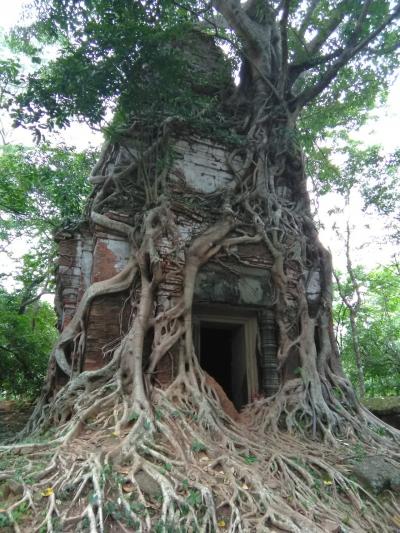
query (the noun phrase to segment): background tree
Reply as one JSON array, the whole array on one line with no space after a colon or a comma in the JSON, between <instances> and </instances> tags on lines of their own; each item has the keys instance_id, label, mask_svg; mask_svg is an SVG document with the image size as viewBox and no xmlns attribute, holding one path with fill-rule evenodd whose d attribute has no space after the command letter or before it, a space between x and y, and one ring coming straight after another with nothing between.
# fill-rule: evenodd
<instances>
[{"instance_id":1,"label":"background tree","mask_svg":"<svg viewBox=\"0 0 400 533\"><path fill-rule=\"evenodd\" d=\"M231 532L272 527L293 531L310 530L325 531L338 521L355 530L390 529L394 510L390 501L379 503L348 478L340 466L348 452L342 439L351 439L373 452L385 446L385 454L395 466L397 433L380 423L360 406L341 368L332 329L332 288L330 256L320 244L311 218L301 142L296 123L304 110L313 110L320 120L319 131L356 118L370 107L397 63L399 2L252 1L174 2L76 2L65 0L48 3L38 2L40 20L32 30L37 37L60 42L60 57L28 78L26 92L19 94L12 112L16 123L31 124L36 131L68 124L70 116L86 117L91 123L101 123L111 102L116 118L109 133L110 138L91 177L96 186L90 208L91 222L124 234L132 243L132 256L125 270L115 277L89 288L69 326L64 330L52 354L46 386L27 429L38 432L53 424L59 424L58 437L64 445L56 451L47 473L35 477L38 484L53 479L57 491L74 493L72 504L59 513L52 488L45 522L50 530L58 512L63 525L88 519L92 531L103 531L106 518L137 528L216 529L227 524ZM272 399L260 400L246 410L248 426L238 425L224 415L197 362L192 341L192 303L197 271L222 249L248 242L262 242L273 259L271 274L276 297L274 313L279 329L278 363L282 373L280 390ZM223 191L218 198L218 217L186 242L170 250L182 280L181 293L167 310L157 309L159 284L168 280L168 271L163 268L159 239L161 234L175 244L173 214L162 179L164 168L148 165L149 155L166 142L176 122L203 134L209 128L230 133L224 142L243 163L231 169L238 183L233 195ZM137 309L128 332L107 366L95 372L79 372L67 358L71 346L84 332L84 318L95 296L133 286ZM199 25L217 38L228 40L241 67L239 87L225 81L221 87L210 72L211 94L199 94L189 70L191 58L168 43L188 38ZM135 213L137 223L132 226L108 218L105 209L108 200L118 201L121 190L131 186L143 201ZM137 131L145 147L126 169L110 175L106 171L111 151L118 150L123 137ZM109 438L111 429L118 442L104 458L86 444L84 462L75 460L84 423L93 423L97 441ZM150 379L160 359L174 346L179 353L179 374L166 391ZM139 481L142 474L157 484L163 501L153 515ZM320 274L320 293L317 305L307 298L306 272ZM149 357L144 360L144 338L152 327L155 339ZM90 482L93 490L84 509L78 506L79 498ZM292 284L286 274L296 264L300 275ZM58 391L60 371L70 378ZM26 487L19 502L30 501L31 491ZM215 483L216 466L227 483ZM127 476L121 481L109 474L110 470ZM363 516L354 513L366 498ZM200 451L208 468L198 468ZM290 370L293 360L300 362L296 373ZM318 494L316 486L336 489ZM330 444L329 454L317 438ZM298 432L295 439L280 429ZM318 446L325 456L315 459ZM118 506L109 506L118 494ZM133 502L127 495L136 490ZM256 461L261 468L248 468Z\"/></svg>"},{"instance_id":2,"label":"background tree","mask_svg":"<svg viewBox=\"0 0 400 533\"><path fill-rule=\"evenodd\" d=\"M36 396L45 375L48 361L48 354L56 338L56 316L50 306L41 300L41 296L54 293L54 281L56 250L54 234L61 226L70 228L79 223L84 215L83 208L89 188L86 178L94 161L95 153L91 151L80 153L73 148L64 146L50 147L47 143L35 148L9 144L0 147L0 239L1 252L10 264L14 264L14 272L7 275L4 272L0 281L1 353L0 392L9 396ZM19 258L15 258L15 240L28 251Z\"/></svg>"},{"instance_id":3,"label":"background tree","mask_svg":"<svg viewBox=\"0 0 400 533\"><path fill-rule=\"evenodd\" d=\"M96 156L94 151L78 153L75 148L63 146L51 147L46 143L37 148L26 147L19 145L6 145L0 148L0 210L1 214L0 225L0 234L4 249L12 255L11 245L14 240L23 237L26 242L35 242L35 251L31 251L31 259L26 258L25 272L30 271L30 285L35 286L36 293L45 292L52 287L53 281L52 271L54 267L55 247L53 240L54 232L62 226L73 227L84 217L83 208L89 189L86 177Z\"/></svg>"},{"instance_id":4,"label":"background tree","mask_svg":"<svg viewBox=\"0 0 400 533\"><path fill-rule=\"evenodd\" d=\"M400 311L399 307L398 272L396 265L391 265L368 272L360 268L353 268L353 275L356 279L359 292L362 292L362 301L356 317L358 344L363 363L363 373L366 395L370 397L381 396L399 395L400 390L398 376L400 352L399 335L399 321ZM339 344L345 368L354 383L358 383L359 375L356 362L349 320L349 312L348 307L338 301L335 307L336 320L338 324L338 334ZM341 280L342 291L346 291L346 298L351 299L353 290L351 280Z\"/></svg>"},{"instance_id":5,"label":"background tree","mask_svg":"<svg viewBox=\"0 0 400 533\"><path fill-rule=\"evenodd\" d=\"M1 374L0 387L0 397L20 397L34 399L38 394L45 377L49 351L56 340L55 313L49 304L38 301L21 312L21 301L19 291L8 292L0 288L0 370Z\"/></svg>"},{"instance_id":6,"label":"background tree","mask_svg":"<svg viewBox=\"0 0 400 533\"><path fill-rule=\"evenodd\" d=\"M365 397L365 389L364 366L362 353L359 342L358 316L362 302L362 297L360 288L350 256L350 227L347 221L346 232L346 252L347 280L348 286L344 287L340 281L339 276L335 273L336 286L343 304L346 306L348 313L350 330L355 364L357 371L357 384L360 398Z\"/></svg>"},{"instance_id":7,"label":"background tree","mask_svg":"<svg viewBox=\"0 0 400 533\"><path fill-rule=\"evenodd\" d=\"M397 313L395 305L390 305L391 313L387 315L385 302L395 302L397 295L396 285L389 273L395 271L395 251L397 222L396 215L398 206L400 178L398 152L385 153L382 147L375 145L365 147L360 142L352 141L347 135L336 137L336 150L342 159L341 163L327 168L327 173L320 173L314 183L320 195L332 192L337 194L333 202L343 202L343 210L333 209L334 229L339 240L343 242L345 261L345 274L335 273L337 295L335 310L339 345L346 371L359 392L360 396L393 395L398 389L393 371L396 366ZM386 234L378 237L383 254L376 257L376 261L381 260L381 265L373 270L358 265L354 266L357 250L364 249L364 255L372 249L370 225L378 225L386 228ZM354 224L361 219L354 212L354 204L361 204L363 212L362 223L365 232ZM382 299L377 298L374 279L379 282ZM382 260L386 262L390 250L392 264L382 265Z\"/></svg>"}]
</instances>

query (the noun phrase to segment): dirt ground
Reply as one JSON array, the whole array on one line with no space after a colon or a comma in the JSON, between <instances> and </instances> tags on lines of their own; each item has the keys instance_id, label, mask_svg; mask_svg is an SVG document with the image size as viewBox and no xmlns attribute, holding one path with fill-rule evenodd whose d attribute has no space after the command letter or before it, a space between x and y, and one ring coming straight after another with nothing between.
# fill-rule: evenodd
<instances>
[{"instance_id":1,"label":"dirt ground","mask_svg":"<svg viewBox=\"0 0 400 533\"><path fill-rule=\"evenodd\" d=\"M23 403L11 400L0 400L0 444L5 442L14 436L17 432L21 430L27 421L33 409L33 404L29 403Z\"/></svg>"}]
</instances>

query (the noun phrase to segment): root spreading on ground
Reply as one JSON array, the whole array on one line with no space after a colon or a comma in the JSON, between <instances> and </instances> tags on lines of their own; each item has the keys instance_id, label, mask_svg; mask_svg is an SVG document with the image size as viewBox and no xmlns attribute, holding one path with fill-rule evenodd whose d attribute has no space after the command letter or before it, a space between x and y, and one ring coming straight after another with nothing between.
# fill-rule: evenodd
<instances>
[{"instance_id":1,"label":"root spreading on ground","mask_svg":"<svg viewBox=\"0 0 400 533\"><path fill-rule=\"evenodd\" d=\"M22 444L2 446L0 480L3 496L1 524L17 531L217 531L285 531L298 532L357 531L394 531L398 523L398 509L391 493L374 496L357 483L349 474L350 462L375 453L383 443L394 460L398 459L393 435L388 430L386 438L376 432L379 426L365 425L362 439L355 433L333 439L326 443L268 427L264 423L279 398L269 400L270 406L261 401L247 407L236 423L224 413L215 394L208 387L201 369L193 367L184 379L180 376L165 389L154 388L151 396L152 410L130 411L128 417L120 384L109 365L109 378L96 390L95 398L83 394L70 413L71 418L40 438L34 435ZM59 416L57 402L66 403L66 396L76 397L76 388L70 384L53 403L51 416ZM85 381L81 386L90 386L88 374Z\"/></svg>"}]
</instances>

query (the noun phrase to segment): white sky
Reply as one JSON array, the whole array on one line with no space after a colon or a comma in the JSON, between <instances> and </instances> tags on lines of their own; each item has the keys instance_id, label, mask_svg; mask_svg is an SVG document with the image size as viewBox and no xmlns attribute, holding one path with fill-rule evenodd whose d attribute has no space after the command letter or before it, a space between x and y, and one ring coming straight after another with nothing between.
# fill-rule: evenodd
<instances>
[{"instance_id":1,"label":"white sky","mask_svg":"<svg viewBox=\"0 0 400 533\"><path fill-rule=\"evenodd\" d=\"M29 4L29 0L0 0L1 13L0 26L5 29L10 28L15 25L21 20L22 9L23 5Z\"/></svg>"},{"instance_id":2,"label":"white sky","mask_svg":"<svg viewBox=\"0 0 400 533\"><path fill-rule=\"evenodd\" d=\"M338 238L331 228L333 224L344 229L347 217L354 228L352 235L352 252L354 259L354 264L362 264L368 269L389 262L394 252L392 246L382 245L386 234L384 222L375 216L370 216L363 212L361 200L355 194L349 208L340 216L330 216L327 212L335 206L343 206L343 201L339 196L327 195L319 199L319 218L323 223L325 227L320 233L322 242L331 249L334 259L334 267L344 270L344 245ZM381 144L388 153L399 145L400 109L400 101L398 97L400 90L400 76L391 89L387 104L382 108L374 111L374 117L359 131L354 133L354 138L368 144ZM58 138L64 140L67 144L74 145L80 150L90 145L100 145L102 141L101 135L92 132L86 125L76 124L68 130L58 134ZM6 30L16 24L19 20L22 6L27 0L0 0L0 6L2 10L0 25ZM17 130L12 135L15 141L30 144L31 140L29 135L25 132ZM27 251L28 242L17 242L13 248L17 257ZM3 270L11 270L15 267L2 256Z\"/></svg>"},{"instance_id":3,"label":"white sky","mask_svg":"<svg viewBox=\"0 0 400 533\"><path fill-rule=\"evenodd\" d=\"M353 259L353 264L361 264L368 270L380 265L388 264L396 251L393 246L385 242L388 232L388 218L380 217L373 213L364 212L361 197L355 193L351 195L350 205L345 207L343 198L338 195L330 194L319 198L319 217L325 228L320 230L320 236L323 243L331 249L333 256L334 267L343 271L345 267L344 245L331 229L333 224L340 229L344 236L346 223L349 219L351 230L351 247ZM400 75L391 87L387 102L382 108L376 108L367 124L351 135L354 139L362 142L366 145L380 144L388 154L400 146L400 101L398 97L400 90ZM335 207L343 208L343 215L329 215L328 211Z\"/></svg>"}]
</instances>

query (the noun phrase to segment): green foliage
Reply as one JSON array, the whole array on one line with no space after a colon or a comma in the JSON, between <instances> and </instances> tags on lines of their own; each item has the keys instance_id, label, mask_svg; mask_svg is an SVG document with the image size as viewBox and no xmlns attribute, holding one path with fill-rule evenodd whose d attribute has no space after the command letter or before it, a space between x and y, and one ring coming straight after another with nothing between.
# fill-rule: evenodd
<instances>
[{"instance_id":1,"label":"green foliage","mask_svg":"<svg viewBox=\"0 0 400 533\"><path fill-rule=\"evenodd\" d=\"M96 157L95 151L77 152L75 148L62 145L53 148L48 144L43 144L39 147L29 148L19 145L6 145L0 147L0 208L4 215L9 215L0 224L3 239L17 236L21 234L32 236L45 233L49 238L49 231L53 230L66 223L72 223L82 217L84 203L90 190L87 177Z\"/></svg>"},{"instance_id":2,"label":"green foliage","mask_svg":"<svg viewBox=\"0 0 400 533\"><path fill-rule=\"evenodd\" d=\"M11 513L13 521L8 516L4 511L0 510L0 529L8 527L15 529L14 523L20 523L26 516L29 511L29 506L27 502L23 502L17 506Z\"/></svg>"},{"instance_id":3,"label":"green foliage","mask_svg":"<svg viewBox=\"0 0 400 533\"><path fill-rule=\"evenodd\" d=\"M95 151L76 152L74 148L65 146L51 147L46 143L39 147L29 148L19 145L6 145L0 147L0 210L2 215L0 219L0 239L5 250L19 236L35 244L31 252L23 257L22 264L18 269L16 281L27 287L29 299L33 297L32 289L39 291L44 288L49 289L52 285L52 262L55 255L55 247L53 239L54 232L61 227L74 228L83 218L83 206L90 189L87 179L89 171L95 160Z\"/></svg>"},{"instance_id":4,"label":"green foliage","mask_svg":"<svg viewBox=\"0 0 400 533\"><path fill-rule=\"evenodd\" d=\"M186 498L187 503L191 506L196 507L200 507L202 503L202 498L201 494L198 490L194 489L190 489L188 496Z\"/></svg>"},{"instance_id":5,"label":"green foliage","mask_svg":"<svg viewBox=\"0 0 400 533\"><path fill-rule=\"evenodd\" d=\"M56 337L55 323L56 319L54 311L47 303L37 301L21 314L21 299L20 290L9 293L0 287L0 396L13 397L23 396L32 397L36 395L42 385L47 366L49 354Z\"/></svg>"},{"instance_id":6,"label":"green foliage","mask_svg":"<svg viewBox=\"0 0 400 533\"><path fill-rule=\"evenodd\" d=\"M361 54L355 55L351 61L337 71L330 84L306 110L302 119L302 127L312 139L322 139L334 128L354 129L364 123L370 110L375 106L378 98L382 101L386 96L388 87L399 64L398 45L398 27L396 23L381 33ZM307 47L302 40L298 30L294 28L289 35L289 51L297 57L297 63L308 65L305 75L300 77L296 83L295 90L299 91L317 84L323 76L336 62L344 47L349 46L351 42L367 38L382 22L390 13L393 3L383 0L372 2L368 7L368 17L361 22L364 3L357 0L346 0L339 2L335 0L319 1L307 25L307 31L313 44L317 47L316 38L322 45L314 54L310 52L312 45ZM306 1L296 8L299 22L311 3ZM321 59L332 56L321 64Z\"/></svg>"},{"instance_id":7,"label":"green foliage","mask_svg":"<svg viewBox=\"0 0 400 533\"><path fill-rule=\"evenodd\" d=\"M160 114L178 115L194 120L208 110L208 116L216 125L220 118L215 114L217 107L208 92L198 91L204 77L215 90L216 100L221 96L218 89L226 85L227 76L240 61L242 45L241 36L225 29L223 24L218 27L218 38L229 38L229 55L234 64L221 60L219 72L193 72L194 65L193 56L182 51L182 43L193 38L193 28L202 25L202 31L213 33L213 25L204 25L204 18L214 20L210 3L199 1L148 0L139 2L93 0L36 0L37 20L31 27L17 28L8 41L15 51L27 53L34 64L38 66L42 47L56 44L59 50L58 57L43 65L27 77L24 90L15 96L11 109L16 124L32 125L40 136L39 125L51 128L67 126L72 117L85 118L90 124L103 124L107 111L111 108L116 111L112 129L127 122L132 114L146 114L154 119ZM289 9L287 39L290 74L295 81L288 94L289 99L318 85L330 71L329 88L320 92L303 115L301 126L303 141L312 153L313 142L326 136L334 127L354 127L362 123L378 98L384 99L393 74L399 64L397 18L385 28L384 24L394 5L386 0L377 0L369 4L366 18L362 1L355 0L311 2L290 2ZM376 33L368 46L362 47L360 53L350 53L352 47ZM268 3L279 14L281 5L277 0L272 0ZM259 20L265 10L264 2L255 14ZM338 67L345 49L350 58Z\"/></svg>"},{"instance_id":8,"label":"green foliage","mask_svg":"<svg viewBox=\"0 0 400 533\"><path fill-rule=\"evenodd\" d=\"M4 276L8 289L0 286L0 394L8 396L33 396L38 392L43 380L50 351L56 336L56 315L49 305L40 301L40 295L54 291L54 271L53 261L56 251L53 234L59 227L74 227L83 217L83 206L90 187L86 179L95 157L94 151L78 153L74 149L63 146L54 147L44 144L35 148L7 145L0 147L0 244L3 251L13 254L10 247L16 238L22 237L26 245L29 241L34 245L30 252L24 254L15 271L12 280Z\"/></svg>"},{"instance_id":9,"label":"green foliage","mask_svg":"<svg viewBox=\"0 0 400 533\"><path fill-rule=\"evenodd\" d=\"M5 107L10 103L6 98L12 96L12 89L21 84L19 78L21 66L18 58L0 58L0 104Z\"/></svg>"},{"instance_id":10,"label":"green foliage","mask_svg":"<svg viewBox=\"0 0 400 533\"><path fill-rule=\"evenodd\" d=\"M197 452L202 452L206 451L207 448L206 447L202 442L196 440L196 441L193 442L191 447L192 451Z\"/></svg>"},{"instance_id":11,"label":"green foliage","mask_svg":"<svg viewBox=\"0 0 400 533\"><path fill-rule=\"evenodd\" d=\"M210 104L210 97L198 91L190 72L193 67L192 57L181 50L185 41L189 49L193 26L189 12L176 7L172 1L158 2L128 2L118 0L111 3L105 0L76 2L72 0L45 2L37 0L38 20L31 28L18 28L10 40L14 48L20 51L27 48L22 43L40 41L45 44L56 43L60 48L59 56L30 75L23 91L16 95L12 113L15 125L32 124L36 132L40 137L39 124L50 129L69 125L71 117L85 118L90 124L102 124L108 109L113 108L115 113L111 130L128 121L131 113L156 117L160 114L193 117ZM221 68L214 72L197 71L196 83L201 85L203 76L218 91L230 70L221 53ZM27 51L37 57L37 49Z\"/></svg>"},{"instance_id":12,"label":"green foliage","mask_svg":"<svg viewBox=\"0 0 400 533\"><path fill-rule=\"evenodd\" d=\"M335 147L335 154L343 160L342 164L334 166L330 161L332 150L326 147L320 149L318 157L313 159L314 170L320 170L314 174L318 182L318 193L323 194L330 192L335 192L345 197L349 195L352 190L358 189L364 201L364 208L373 207L378 214L387 215L396 211L400 202L400 149L396 150L390 154L386 154L380 145L364 146L360 143L351 139L347 134L342 134L335 140L340 141L340 145Z\"/></svg>"},{"instance_id":13,"label":"green foliage","mask_svg":"<svg viewBox=\"0 0 400 533\"><path fill-rule=\"evenodd\" d=\"M11 103L7 100L15 93L15 89L21 84L21 71L22 69L20 59L16 54L11 54L4 37L2 30L0 29L0 108L6 107Z\"/></svg>"},{"instance_id":14,"label":"green foliage","mask_svg":"<svg viewBox=\"0 0 400 533\"><path fill-rule=\"evenodd\" d=\"M362 268L353 269L363 295L361 306L357 316L357 326L361 351L367 396L381 396L398 395L400 391L400 383L398 378L400 370L400 278L397 264L366 272ZM335 306L334 311L338 334L338 339L341 350L344 367L353 383L357 383L358 377L355 362L350 330L348 309L337 300ZM342 285L347 294L351 298L351 284L345 280Z\"/></svg>"},{"instance_id":15,"label":"green foliage","mask_svg":"<svg viewBox=\"0 0 400 533\"><path fill-rule=\"evenodd\" d=\"M249 455L243 455L243 458L246 464L250 464L249 465L254 463L257 462L257 457L251 454L247 454Z\"/></svg>"}]
</instances>

